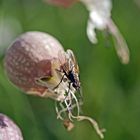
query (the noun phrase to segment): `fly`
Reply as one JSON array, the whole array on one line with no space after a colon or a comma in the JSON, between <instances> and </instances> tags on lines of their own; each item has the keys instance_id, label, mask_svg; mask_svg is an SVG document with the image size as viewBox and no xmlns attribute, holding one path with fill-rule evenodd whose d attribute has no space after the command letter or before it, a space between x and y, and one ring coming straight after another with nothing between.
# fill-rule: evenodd
<instances>
[{"instance_id":1,"label":"fly","mask_svg":"<svg viewBox=\"0 0 140 140\"><path fill-rule=\"evenodd\" d=\"M54 89L58 87L61 83L63 81L68 81L69 85L69 90L71 89L71 85L76 91L80 91L80 87L79 72L79 68L75 57L72 50L68 49L65 54L61 52L57 55L60 55L61 61L60 60L61 65L60 70L56 70L59 72L63 73L62 77L59 83Z\"/></svg>"}]
</instances>

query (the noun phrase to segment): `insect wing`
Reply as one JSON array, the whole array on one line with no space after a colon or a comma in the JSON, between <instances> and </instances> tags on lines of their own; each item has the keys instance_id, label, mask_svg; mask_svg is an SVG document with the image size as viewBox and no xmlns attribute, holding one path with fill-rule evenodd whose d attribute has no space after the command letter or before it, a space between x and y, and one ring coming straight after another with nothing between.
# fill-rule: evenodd
<instances>
[{"instance_id":1,"label":"insect wing","mask_svg":"<svg viewBox=\"0 0 140 140\"><path fill-rule=\"evenodd\" d=\"M66 52L69 57L72 61L74 65L75 70L78 74L79 73L79 69L78 64L74 55L73 51L69 49L68 48L67 52Z\"/></svg>"},{"instance_id":2,"label":"insect wing","mask_svg":"<svg viewBox=\"0 0 140 140\"><path fill-rule=\"evenodd\" d=\"M61 66L60 71L61 69L64 73L64 71L67 73L69 73L70 69L69 63L69 59L67 57L65 52L61 51L59 51L58 55L60 64Z\"/></svg>"}]
</instances>

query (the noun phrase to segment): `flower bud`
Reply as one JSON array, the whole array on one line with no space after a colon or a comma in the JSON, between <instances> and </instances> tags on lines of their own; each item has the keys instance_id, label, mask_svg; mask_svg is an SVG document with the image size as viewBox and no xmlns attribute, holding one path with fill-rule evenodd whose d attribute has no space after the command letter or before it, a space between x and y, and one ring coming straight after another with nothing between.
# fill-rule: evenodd
<instances>
[{"instance_id":1,"label":"flower bud","mask_svg":"<svg viewBox=\"0 0 140 140\"><path fill-rule=\"evenodd\" d=\"M42 96L46 95L47 96L53 96L48 92L48 88L54 89L53 88L59 83L61 79L56 72L57 71L55 70L60 68L60 61L58 61L62 58L58 58L58 54L60 51L64 52L63 48L59 42L53 37L50 35L46 33L38 32L29 32L25 33L20 36L12 43L7 51L5 58L5 68L7 75L11 82L15 84L18 87L27 93ZM38 85L37 80L41 80L46 81L45 85L39 84Z\"/></svg>"},{"instance_id":2,"label":"flower bud","mask_svg":"<svg viewBox=\"0 0 140 140\"><path fill-rule=\"evenodd\" d=\"M8 117L5 115L0 113L0 140L23 140L23 138L20 130L16 124Z\"/></svg>"}]
</instances>

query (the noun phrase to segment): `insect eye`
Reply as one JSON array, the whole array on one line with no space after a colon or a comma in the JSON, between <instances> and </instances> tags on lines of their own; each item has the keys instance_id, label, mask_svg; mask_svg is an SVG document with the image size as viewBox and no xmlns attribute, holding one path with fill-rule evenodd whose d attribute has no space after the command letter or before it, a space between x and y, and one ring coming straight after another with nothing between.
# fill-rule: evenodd
<instances>
[{"instance_id":1,"label":"insect eye","mask_svg":"<svg viewBox=\"0 0 140 140\"><path fill-rule=\"evenodd\" d=\"M74 82L72 85L75 89L77 87Z\"/></svg>"},{"instance_id":2,"label":"insect eye","mask_svg":"<svg viewBox=\"0 0 140 140\"><path fill-rule=\"evenodd\" d=\"M63 78L63 81L66 82L67 80L67 78Z\"/></svg>"}]
</instances>

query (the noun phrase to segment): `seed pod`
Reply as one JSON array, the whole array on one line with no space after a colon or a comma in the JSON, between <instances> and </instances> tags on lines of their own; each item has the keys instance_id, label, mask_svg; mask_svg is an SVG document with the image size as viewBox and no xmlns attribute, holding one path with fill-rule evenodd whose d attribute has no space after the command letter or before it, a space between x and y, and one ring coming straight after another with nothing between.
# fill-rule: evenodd
<instances>
[{"instance_id":1,"label":"seed pod","mask_svg":"<svg viewBox=\"0 0 140 140\"><path fill-rule=\"evenodd\" d=\"M0 113L0 140L23 140L23 138L20 130L16 124L8 117L5 115Z\"/></svg>"},{"instance_id":2,"label":"seed pod","mask_svg":"<svg viewBox=\"0 0 140 140\"><path fill-rule=\"evenodd\" d=\"M11 82L15 84L18 87L27 93L42 96L47 93L46 97L47 96L49 96L49 92L47 92L48 88L46 85L40 85L36 83L37 80L42 78L44 80L48 81L49 85L53 88L54 87L59 83L61 79L58 75L55 70L60 68L59 58L58 54L60 51L64 52L63 48L59 42L53 37L50 35L46 33L38 32L28 32L26 33L25 33L20 36L12 43L7 51L5 58L5 69L8 76Z\"/></svg>"}]
</instances>

